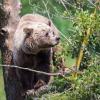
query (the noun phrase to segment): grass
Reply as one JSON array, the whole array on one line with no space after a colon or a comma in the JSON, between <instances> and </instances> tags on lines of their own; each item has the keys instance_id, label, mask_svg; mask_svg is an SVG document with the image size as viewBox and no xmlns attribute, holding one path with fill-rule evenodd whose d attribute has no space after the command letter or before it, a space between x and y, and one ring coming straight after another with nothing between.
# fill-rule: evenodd
<instances>
[{"instance_id":1,"label":"grass","mask_svg":"<svg viewBox=\"0 0 100 100\"><path fill-rule=\"evenodd\" d=\"M0 66L0 100L6 100L4 89L4 85L3 74L2 67ZM2 60L1 62L1 51L0 53L0 63L1 65Z\"/></svg>"},{"instance_id":2,"label":"grass","mask_svg":"<svg viewBox=\"0 0 100 100\"><path fill-rule=\"evenodd\" d=\"M6 100L5 95L4 89L4 85L3 76L2 69L0 67L0 100Z\"/></svg>"}]
</instances>

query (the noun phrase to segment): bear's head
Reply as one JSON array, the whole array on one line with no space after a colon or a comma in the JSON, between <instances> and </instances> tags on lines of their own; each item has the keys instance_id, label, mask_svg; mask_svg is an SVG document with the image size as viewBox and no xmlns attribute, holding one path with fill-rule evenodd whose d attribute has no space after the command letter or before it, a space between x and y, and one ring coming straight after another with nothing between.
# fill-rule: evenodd
<instances>
[{"instance_id":1,"label":"bear's head","mask_svg":"<svg viewBox=\"0 0 100 100\"><path fill-rule=\"evenodd\" d=\"M25 53L32 54L37 54L39 51L47 49L52 47L58 44L60 39L59 34L55 33L53 29L49 26L47 24L43 23L36 22L35 24L35 22L26 26L25 24L24 27L22 29L22 33L19 34L19 38L23 37L22 42L20 46L20 47ZM15 38L16 41L16 36ZM16 35L16 33L14 34ZM24 35L21 35L22 34ZM20 42L20 39L19 40Z\"/></svg>"}]
</instances>

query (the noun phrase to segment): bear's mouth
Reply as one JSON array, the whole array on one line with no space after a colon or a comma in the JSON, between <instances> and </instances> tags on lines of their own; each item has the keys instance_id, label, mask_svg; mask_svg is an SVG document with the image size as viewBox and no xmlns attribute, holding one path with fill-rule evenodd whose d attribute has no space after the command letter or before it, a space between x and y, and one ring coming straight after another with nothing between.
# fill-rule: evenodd
<instances>
[{"instance_id":1,"label":"bear's mouth","mask_svg":"<svg viewBox=\"0 0 100 100\"><path fill-rule=\"evenodd\" d=\"M57 43L53 44L46 44L43 46L44 45L40 46L39 47L43 49L44 48L49 48L53 47L59 43L58 41Z\"/></svg>"},{"instance_id":2,"label":"bear's mouth","mask_svg":"<svg viewBox=\"0 0 100 100\"><path fill-rule=\"evenodd\" d=\"M48 48L56 46L51 44L45 44L47 45L42 46L44 45L40 46L40 48Z\"/></svg>"}]
</instances>

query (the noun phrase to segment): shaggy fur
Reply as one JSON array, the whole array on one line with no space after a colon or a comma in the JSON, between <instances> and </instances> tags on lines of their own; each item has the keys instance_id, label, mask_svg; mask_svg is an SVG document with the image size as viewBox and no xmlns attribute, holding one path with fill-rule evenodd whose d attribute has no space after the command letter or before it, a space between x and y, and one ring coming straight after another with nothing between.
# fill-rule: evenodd
<instances>
[{"instance_id":1,"label":"shaggy fur","mask_svg":"<svg viewBox=\"0 0 100 100\"><path fill-rule=\"evenodd\" d=\"M55 27L51 21L44 17L39 15L28 14L28 15L23 16L20 21L16 31L14 35L14 50L13 52L14 64L18 66L25 67L29 68L46 72L51 72L51 68L52 52L52 47L53 47L59 43L59 35L58 31ZM22 84L24 92L25 91L31 89L37 89L42 86L48 84L50 81L50 76L45 75L37 73L35 73L27 71L16 69L16 72ZM39 84L37 86L37 83L41 83Z\"/></svg>"}]
</instances>

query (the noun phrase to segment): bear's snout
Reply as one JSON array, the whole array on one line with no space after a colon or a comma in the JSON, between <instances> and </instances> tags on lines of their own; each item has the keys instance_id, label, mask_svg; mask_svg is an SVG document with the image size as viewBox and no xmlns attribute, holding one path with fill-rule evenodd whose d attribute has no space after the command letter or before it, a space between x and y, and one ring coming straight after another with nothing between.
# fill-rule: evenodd
<instances>
[{"instance_id":1,"label":"bear's snout","mask_svg":"<svg viewBox=\"0 0 100 100\"><path fill-rule=\"evenodd\" d=\"M56 45L59 43L60 39L60 37L56 37L55 41L56 39Z\"/></svg>"},{"instance_id":2,"label":"bear's snout","mask_svg":"<svg viewBox=\"0 0 100 100\"><path fill-rule=\"evenodd\" d=\"M60 37L56 37L56 41L59 42L60 41Z\"/></svg>"}]
</instances>

